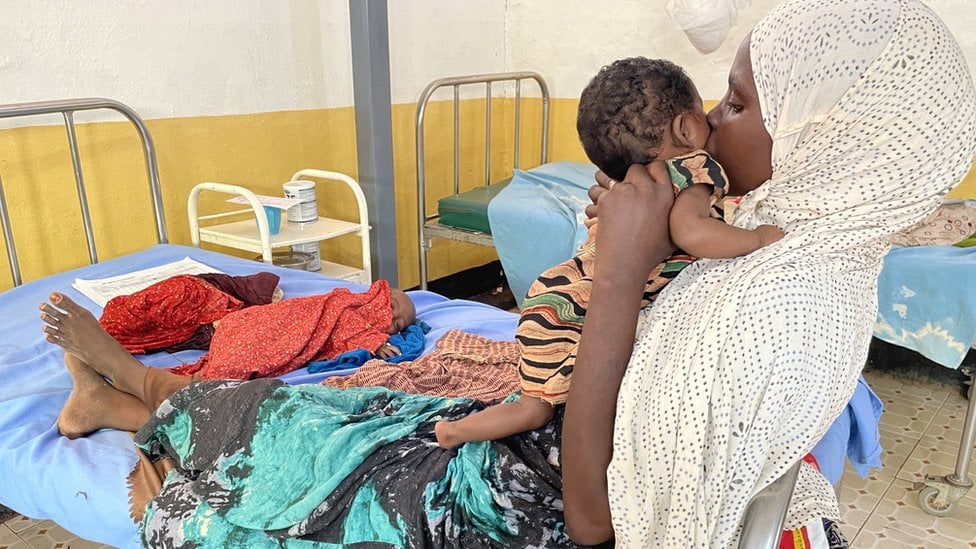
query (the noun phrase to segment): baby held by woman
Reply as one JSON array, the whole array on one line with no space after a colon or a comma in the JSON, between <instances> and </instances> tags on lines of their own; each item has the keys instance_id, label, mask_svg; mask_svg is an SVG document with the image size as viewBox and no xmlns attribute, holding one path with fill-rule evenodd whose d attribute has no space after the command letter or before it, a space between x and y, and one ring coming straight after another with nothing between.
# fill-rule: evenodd
<instances>
[{"instance_id":1,"label":"baby held by woman","mask_svg":"<svg viewBox=\"0 0 976 549\"><path fill-rule=\"evenodd\" d=\"M722 201L728 184L723 168L702 150L711 130L698 91L684 70L670 62L639 57L620 60L602 68L582 92L576 126L587 157L613 180L622 180L631 165L664 161L674 187L675 197L669 220L672 241L678 249L650 273L642 299L642 307L652 303L664 286L696 258L729 258L745 255L780 239L784 234L777 227L766 225L751 231L725 224ZM554 406L565 403L592 286L597 224L593 223L577 256L544 272L528 290L516 333L520 353L519 368L522 390L519 400L501 403L457 421L440 421L434 428L441 447L452 448L466 442L497 439L542 427L554 417Z\"/></svg>"}]
</instances>

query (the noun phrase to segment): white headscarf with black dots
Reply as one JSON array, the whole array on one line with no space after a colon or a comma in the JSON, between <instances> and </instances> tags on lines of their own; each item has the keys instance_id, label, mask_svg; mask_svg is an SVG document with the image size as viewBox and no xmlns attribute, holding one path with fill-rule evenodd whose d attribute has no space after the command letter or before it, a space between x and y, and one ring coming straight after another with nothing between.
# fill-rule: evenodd
<instances>
[{"instance_id":1,"label":"white headscarf with black dots","mask_svg":"<svg viewBox=\"0 0 976 549\"><path fill-rule=\"evenodd\" d=\"M866 357L877 309L877 279L890 235L923 219L971 165L976 144L976 94L961 50L939 18L917 0L789 0L772 11L751 34L750 54L765 125L773 140L773 177L743 199L734 223L741 228L773 223L786 231L784 239L743 258L696 261L662 292L643 323L618 396L613 459L607 472L614 529L619 547L729 547L735 544L742 515L748 500L811 450L850 399ZM804 467L786 526L793 529L817 517L837 518L836 502L826 480Z\"/></svg>"}]
</instances>

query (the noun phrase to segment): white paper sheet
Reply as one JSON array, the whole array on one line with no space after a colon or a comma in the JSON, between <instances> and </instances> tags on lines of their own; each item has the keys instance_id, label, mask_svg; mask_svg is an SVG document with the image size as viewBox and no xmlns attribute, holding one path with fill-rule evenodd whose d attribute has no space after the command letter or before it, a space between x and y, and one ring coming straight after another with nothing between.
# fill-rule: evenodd
<instances>
[{"instance_id":1,"label":"white paper sheet","mask_svg":"<svg viewBox=\"0 0 976 549\"><path fill-rule=\"evenodd\" d=\"M72 285L77 290L100 306L104 308L108 301L114 297L133 293L143 289L157 282L173 276L187 274L220 273L218 270L187 257L181 260L171 263L113 277L98 279L76 279Z\"/></svg>"},{"instance_id":2,"label":"white paper sheet","mask_svg":"<svg viewBox=\"0 0 976 549\"><path fill-rule=\"evenodd\" d=\"M289 208L302 202L302 200L297 198L290 198L262 195L255 195L261 205L278 208L284 210ZM238 196L225 201L229 203L250 205L250 204L244 196Z\"/></svg>"}]
</instances>

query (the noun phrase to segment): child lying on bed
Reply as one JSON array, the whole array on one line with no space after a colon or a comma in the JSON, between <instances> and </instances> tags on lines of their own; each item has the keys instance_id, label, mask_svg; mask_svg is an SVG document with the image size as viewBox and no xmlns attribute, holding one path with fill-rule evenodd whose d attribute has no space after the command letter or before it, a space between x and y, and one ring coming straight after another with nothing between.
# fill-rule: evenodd
<instances>
[{"instance_id":1,"label":"child lying on bed","mask_svg":"<svg viewBox=\"0 0 976 549\"><path fill-rule=\"evenodd\" d=\"M365 292L355 293L346 288L336 288L324 294L286 299L267 305L242 309L223 316L216 328L208 353L195 363L174 368L173 372L182 375L196 375L204 379L249 379L279 376L305 366L310 362L334 359L344 353L364 349L381 358L394 358L401 350L389 344L390 336L404 330L416 321L415 307L409 297L401 290L391 289L386 280L377 280Z\"/></svg>"},{"instance_id":2,"label":"child lying on bed","mask_svg":"<svg viewBox=\"0 0 976 549\"><path fill-rule=\"evenodd\" d=\"M337 288L325 294L282 300L274 299L278 277L268 272L240 277L221 275L177 276L166 279L131 295L115 297L107 304L100 320L101 326L131 353L145 353L160 349L172 352L192 348L209 350L197 363L175 367L172 372L183 375L197 375L205 379L245 379L277 376L302 367L311 361L330 360L348 352L363 349L380 358L391 359L400 354L400 349L390 343L390 336L401 332L416 321L415 306L402 290L390 288L385 280L377 281L363 293L354 293L345 288Z\"/></svg>"},{"instance_id":3,"label":"child lying on bed","mask_svg":"<svg viewBox=\"0 0 976 549\"><path fill-rule=\"evenodd\" d=\"M671 238L678 249L650 273L641 306L650 304L665 285L697 257L728 258L745 255L782 238L783 232L774 226L762 226L750 231L723 223L722 201L728 183L722 167L702 150L710 132L700 96L691 80L681 68L665 60L634 58L620 60L601 69L581 94L577 125L582 144L589 159L614 180L621 180L631 165L665 160L676 194L670 217ZM502 403L457 421L440 421L434 426L439 445L448 449L470 441L493 440L544 426L554 417L554 406L565 403L592 284L597 224L593 224L577 256L544 272L528 290L515 336L521 353L519 367L522 388L520 400Z\"/></svg>"}]
</instances>

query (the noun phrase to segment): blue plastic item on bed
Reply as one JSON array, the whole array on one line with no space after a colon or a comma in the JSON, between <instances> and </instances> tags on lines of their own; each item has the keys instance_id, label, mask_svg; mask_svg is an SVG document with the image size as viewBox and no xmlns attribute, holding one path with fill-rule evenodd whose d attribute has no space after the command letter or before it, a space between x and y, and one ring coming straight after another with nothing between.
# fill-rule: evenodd
<instances>
[{"instance_id":1,"label":"blue plastic item on bed","mask_svg":"<svg viewBox=\"0 0 976 549\"><path fill-rule=\"evenodd\" d=\"M976 339L976 248L962 248L950 246L920 246L916 247L893 247L886 257L879 279L879 310L874 335L881 340L918 352L930 360L950 368L958 368Z\"/></svg>"},{"instance_id":2,"label":"blue plastic item on bed","mask_svg":"<svg viewBox=\"0 0 976 549\"><path fill-rule=\"evenodd\" d=\"M586 230L581 223L585 218L584 208L591 203L586 191L595 183L594 176L596 169L595 165L573 162L552 162L526 171L516 170L510 184L495 196L487 206L494 244L513 294L520 307L523 299L530 286L541 273L575 255L577 248L586 240Z\"/></svg>"}]
</instances>

